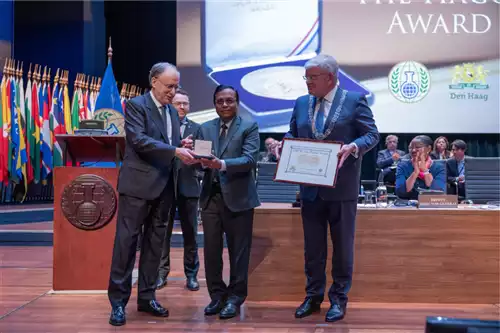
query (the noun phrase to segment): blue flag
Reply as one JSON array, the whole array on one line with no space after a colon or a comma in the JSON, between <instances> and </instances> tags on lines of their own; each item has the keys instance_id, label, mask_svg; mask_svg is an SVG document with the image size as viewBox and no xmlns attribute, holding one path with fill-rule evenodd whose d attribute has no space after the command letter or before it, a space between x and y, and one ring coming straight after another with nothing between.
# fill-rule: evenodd
<instances>
[{"instance_id":1,"label":"blue flag","mask_svg":"<svg viewBox=\"0 0 500 333\"><path fill-rule=\"evenodd\" d=\"M95 108L96 111L103 108L108 109L112 109L124 114L121 102L121 98L118 89L117 85L112 68L111 61L109 61L103 79L102 83L96 103Z\"/></svg>"}]
</instances>

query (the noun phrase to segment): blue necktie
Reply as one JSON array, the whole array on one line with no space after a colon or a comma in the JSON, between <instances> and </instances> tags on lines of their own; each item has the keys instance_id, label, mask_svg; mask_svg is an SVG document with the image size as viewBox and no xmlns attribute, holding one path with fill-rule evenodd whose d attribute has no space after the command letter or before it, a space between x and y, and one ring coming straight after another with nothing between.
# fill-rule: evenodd
<instances>
[{"instance_id":1,"label":"blue necktie","mask_svg":"<svg viewBox=\"0 0 500 333\"><path fill-rule=\"evenodd\" d=\"M321 101L319 108L317 112L316 119L315 123L316 131L320 133L323 133L324 129L324 122L325 124L324 117L325 100L324 97Z\"/></svg>"}]
</instances>

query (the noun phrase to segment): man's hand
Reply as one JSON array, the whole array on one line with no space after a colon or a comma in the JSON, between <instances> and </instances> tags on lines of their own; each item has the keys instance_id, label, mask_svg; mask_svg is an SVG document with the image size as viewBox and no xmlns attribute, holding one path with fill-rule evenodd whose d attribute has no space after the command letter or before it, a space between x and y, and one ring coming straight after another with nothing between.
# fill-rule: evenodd
<instances>
[{"instance_id":1,"label":"man's hand","mask_svg":"<svg viewBox=\"0 0 500 333\"><path fill-rule=\"evenodd\" d=\"M194 143L192 139L193 135L191 133L189 136L181 140L181 147L184 148L192 150L193 148Z\"/></svg>"},{"instance_id":2,"label":"man's hand","mask_svg":"<svg viewBox=\"0 0 500 333\"><path fill-rule=\"evenodd\" d=\"M392 158L395 162L396 161L400 159L400 155L398 153L394 153L392 156Z\"/></svg>"},{"instance_id":3,"label":"man's hand","mask_svg":"<svg viewBox=\"0 0 500 333\"><path fill-rule=\"evenodd\" d=\"M465 177L462 175L458 177L458 181L461 183L465 182Z\"/></svg>"},{"instance_id":4,"label":"man's hand","mask_svg":"<svg viewBox=\"0 0 500 333\"><path fill-rule=\"evenodd\" d=\"M355 151L356 147L354 144L350 143L351 144L343 145L337 156L340 158L339 167L340 168L341 168L343 164L350 154L351 154Z\"/></svg>"},{"instance_id":5,"label":"man's hand","mask_svg":"<svg viewBox=\"0 0 500 333\"><path fill-rule=\"evenodd\" d=\"M208 159L202 158L200 159L201 163L204 168L217 169L221 169L222 167L222 163L220 159L213 155L210 155L214 158L212 159Z\"/></svg>"},{"instance_id":6,"label":"man's hand","mask_svg":"<svg viewBox=\"0 0 500 333\"><path fill-rule=\"evenodd\" d=\"M199 162L197 159L195 159L191 150L186 148L176 148L175 152L175 156L180 159L183 163L188 165L195 164Z\"/></svg>"}]
</instances>

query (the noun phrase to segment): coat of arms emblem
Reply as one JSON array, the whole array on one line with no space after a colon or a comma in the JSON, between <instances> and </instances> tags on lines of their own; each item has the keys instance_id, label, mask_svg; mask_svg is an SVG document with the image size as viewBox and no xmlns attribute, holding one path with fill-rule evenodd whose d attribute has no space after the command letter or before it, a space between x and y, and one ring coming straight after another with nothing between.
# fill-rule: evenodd
<instances>
[{"instance_id":1,"label":"coat of arms emblem","mask_svg":"<svg viewBox=\"0 0 500 333\"><path fill-rule=\"evenodd\" d=\"M102 228L110 222L116 212L117 204L117 200L115 192L112 186L104 179L98 176L89 174L85 174L76 178L68 185L64 189L61 201L61 205L62 211L67 220L74 226L83 230L96 230Z\"/></svg>"}]
</instances>

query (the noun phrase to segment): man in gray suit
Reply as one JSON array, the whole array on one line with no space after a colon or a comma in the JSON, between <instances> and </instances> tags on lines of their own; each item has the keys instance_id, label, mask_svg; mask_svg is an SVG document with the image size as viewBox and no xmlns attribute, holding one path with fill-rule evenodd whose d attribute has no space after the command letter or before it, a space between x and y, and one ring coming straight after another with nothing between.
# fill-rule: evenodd
<instances>
[{"instance_id":1,"label":"man in gray suit","mask_svg":"<svg viewBox=\"0 0 500 333\"><path fill-rule=\"evenodd\" d=\"M404 156L405 152L397 149L398 143L398 137L395 135L388 135L385 141L387 149L381 150L378 152L377 159L377 165L381 170L379 177L379 182L383 182L395 185L396 173L396 167L402 156Z\"/></svg>"},{"instance_id":2,"label":"man in gray suit","mask_svg":"<svg viewBox=\"0 0 500 333\"><path fill-rule=\"evenodd\" d=\"M207 286L212 301L205 309L205 315L214 315L218 313L221 319L231 318L237 315L240 307L247 297L248 281L248 274L252 236L254 208L260 205L255 184L255 174L260 146L258 128L256 122L243 120L237 113L239 101L238 93L233 87L221 85L216 88L214 95L214 103L219 118L202 124L198 139L212 141L214 146L214 155L212 160L202 158L201 162L205 172L200 200L204 235L204 255ZM226 285L222 278L223 258L223 236L225 232L230 260L230 284Z\"/></svg>"},{"instance_id":3,"label":"man in gray suit","mask_svg":"<svg viewBox=\"0 0 500 333\"><path fill-rule=\"evenodd\" d=\"M177 160L174 172L175 188L175 201L172 207L165 239L163 243L163 250L158 273L157 288L161 290L167 283L167 278L170 271L170 244L172 233L176 208L178 209L183 237L184 249L184 270L186 278L186 288L192 291L199 290L199 284L197 280L197 275L199 268L198 248L196 238L197 232L198 203L200 192L200 184L197 167L192 165L187 165ZM196 137L200 127L200 125L187 118L190 108L190 103L188 93L182 89L178 89L172 101L172 105L176 108L180 122L180 133L182 138Z\"/></svg>"}]
</instances>

